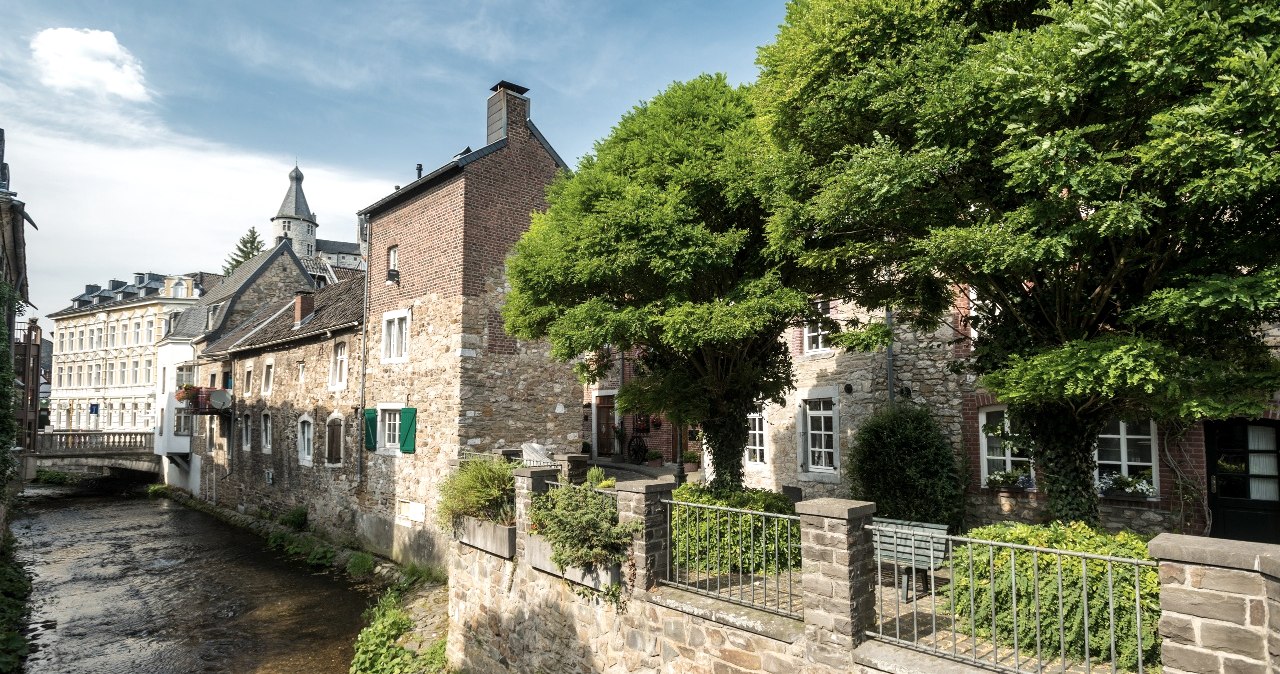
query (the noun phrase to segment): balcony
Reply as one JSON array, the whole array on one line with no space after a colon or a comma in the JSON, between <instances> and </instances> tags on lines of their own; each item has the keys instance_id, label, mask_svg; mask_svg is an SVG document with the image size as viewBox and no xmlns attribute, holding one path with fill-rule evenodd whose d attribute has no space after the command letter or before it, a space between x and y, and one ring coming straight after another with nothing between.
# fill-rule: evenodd
<instances>
[{"instance_id":1,"label":"balcony","mask_svg":"<svg viewBox=\"0 0 1280 674\"><path fill-rule=\"evenodd\" d=\"M194 415L215 415L225 412L229 413L232 397L231 391L227 389L204 387L184 387L174 394L177 402L186 402L186 408Z\"/></svg>"}]
</instances>

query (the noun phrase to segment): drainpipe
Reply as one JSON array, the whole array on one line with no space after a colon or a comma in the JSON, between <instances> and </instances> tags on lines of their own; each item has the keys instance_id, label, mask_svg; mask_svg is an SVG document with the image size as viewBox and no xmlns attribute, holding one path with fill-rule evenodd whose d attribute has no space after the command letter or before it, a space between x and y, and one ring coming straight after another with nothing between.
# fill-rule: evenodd
<instances>
[{"instance_id":1,"label":"drainpipe","mask_svg":"<svg viewBox=\"0 0 1280 674\"><path fill-rule=\"evenodd\" d=\"M888 393L888 399L891 406L895 400L895 388L893 338L893 316L891 307L886 307L885 312L885 318L890 336L890 341L887 348L886 355L886 370Z\"/></svg>"},{"instance_id":2,"label":"drainpipe","mask_svg":"<svg viewBox=\"0 0 1280 674\"><path fill-rule=\"evenodd\" d=\"M360 432L357 444L357 475L356 490L363 488L363 468L365 460L364 454L367 450L363 446L365 435L368 431L364 428L366 421L364 410L366 406L366 363L367 351L366 347L370 289L370 278L372 251L371 224L367 215L361 215L360 218L365 242L366 260L365 278L360 339L361 352L360 357L359 398L359 407L357 411Z\"/></svg>"}]
</instances>

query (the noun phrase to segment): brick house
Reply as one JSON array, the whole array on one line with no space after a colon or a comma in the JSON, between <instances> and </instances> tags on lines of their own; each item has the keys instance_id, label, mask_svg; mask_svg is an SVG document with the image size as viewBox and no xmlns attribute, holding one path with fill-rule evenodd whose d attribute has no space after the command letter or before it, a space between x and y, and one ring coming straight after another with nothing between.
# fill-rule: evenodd
<instances>
[{"instance_id":1,"label":"brick house","mask_svg":"<svg viewBox=\"0 0 1280 674\"><path fill-rule=\"evenodd\" d=\"M504 331L500 312L507 290L504 261L518 238L529 226L531 212L545 208L545 189L565 165L530 119L527 89L504 81L494 86L487 103L485 145L477 150L465 149L446 163L358 212L366 224L369 288L363 380L367 449L390 460L394 498L362 524L362 535L398 560L440 562L447 549L435 524L436 486L460 451L499 450L533 442L563 451L579 448L581 387L569 366L551 360L547 343L516 340Z\"/></svg>"}]
</instances>

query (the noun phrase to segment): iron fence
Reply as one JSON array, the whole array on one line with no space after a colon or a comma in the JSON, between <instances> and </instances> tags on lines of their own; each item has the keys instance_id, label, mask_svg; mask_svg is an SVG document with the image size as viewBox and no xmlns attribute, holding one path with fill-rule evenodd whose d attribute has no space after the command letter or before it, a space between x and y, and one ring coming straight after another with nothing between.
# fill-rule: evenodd
<instances>
[{"instance_id":1,"label":"iron fence","mask_svg":"<svg viewBox=\"0 0 1280 674\"><path fill-rule=\"evenodd\" d=\"M484 452L459 451L459 461L490 460L506 460L517 464L518 466L531 468L548 467L553 467L557 468L562 467L560 463L554 460L532 459L527 459L515 457L500 453Z\"/></svg>"},{"instance_id":2,"label":"iron fence","mask_svg":"<svg viewBox=\"0 0 1280 674\"><path fill-rule=\"evenodd\" d=\"M668 500L664 500L667 510L670 540L666 578L658 582L735 603L793 618L803 618L802 579L797 575L801 565L800 522L798 516Z\"/></svg>"},{"instance_id":3,"label":"iron fence","mask_svg":"<svg viewBox=\"0 0 1280 674\"><path fill-rule=\"evenodd\" d=\"M875 551L877 621L868 636L1006 672L1159 672L1159 583L1156 563L1152 561L973 539L914 527L874 524L869 526Z\"/></svg>"}]
</instances>

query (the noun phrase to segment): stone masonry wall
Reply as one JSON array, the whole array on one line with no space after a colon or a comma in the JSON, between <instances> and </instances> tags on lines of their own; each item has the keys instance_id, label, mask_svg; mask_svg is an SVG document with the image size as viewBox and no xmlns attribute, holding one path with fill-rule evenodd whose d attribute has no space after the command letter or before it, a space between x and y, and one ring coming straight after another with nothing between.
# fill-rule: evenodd
<instances>
[{"instance_id":1,"label":"stone masonry wall","mask_svg":"<svg viewBox=\"0 0 1280 674\"><path fill-rule=\"evenodd\" d=\"M1029 523L1042 523L1048 521L1045 508L1045 493L1038 491L1010 492L990 489L982 489L967 493L966 526L974 527L1009 521ZM1182 530L1178 514L1167 510L1160 501L1144 500L1130 500L1103 498L1100 502L1099 509L1102 528L1111 531L1129 531L1149 535Z\"/></svg>"}]
</instances>

